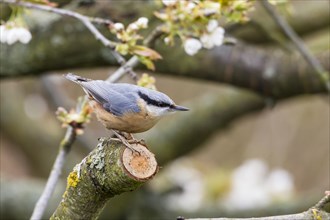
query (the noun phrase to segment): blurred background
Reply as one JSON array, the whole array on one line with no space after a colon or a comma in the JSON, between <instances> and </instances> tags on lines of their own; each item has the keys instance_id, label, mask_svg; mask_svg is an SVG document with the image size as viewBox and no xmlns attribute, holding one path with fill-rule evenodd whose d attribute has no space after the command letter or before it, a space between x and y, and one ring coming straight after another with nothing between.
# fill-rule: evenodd
<instances>
[{"instance_id":1,"label":"blurred background","mask_svg":"<svg viewBox=\"0 0 330 220\"><path fill-rule=\"evenodd\" d=\"M311 70L262 7L256 2L256 9L250 12L250 21L244 24L227 24L225 28L228 34L238 39L238 45L221 46L210 51L204 51L194 57L188 57L180 46L168 49L164 48L160 42L156 42L155 47L163 56L164 60L156 63L156 73L147 72L156 78L157 89L167 94L178 104L190 107L190 112L173 115L161 121L151 130L138 136L145 139L149 147L155 154L161 168L155 178L134 192L126 193L111 199L101 218L124 219L174 219L178 216L193 217L243 217L276 215L302 212L316 203L330 187L329 96ZM105 79L117 69L115 62L107 50L101 46L79 22L69 18L62 18L35 11L27 17L33 37L29 45L17 44L10 46L1 43L0 100L0 160L1 192L0 197L1 219L29 219L36 202L42 191L57 153L59 143L65 132L55 114L57 107L74 108L77 98L84 93L79 87L65 80L62 75L69 72L95 79ZM282 5L277 5L278 9L325 67L329 72L329 0L306 1L294 0ZM60 5L73 7L77 11L92 16L109 17L113 20L129 22L143 15L150 18L151 24L157 25L156 19L152 20L153 1L116 2L108 1L71 1L76 4L65 5L65 1L58 1ZM75 164L79 163L96 145L98 138L111 135L94 117L74 144L56 191L47 210L47 216L51 215L59 203L66 184L66 177ZM11 9L0 3L1 19L5 19ZM273 63L273 74L267 75L267 62ZM127 75L120 81L134 83ZM146 71L140 66L137 71L140 75Z\"/></svg>"}]
</instances>

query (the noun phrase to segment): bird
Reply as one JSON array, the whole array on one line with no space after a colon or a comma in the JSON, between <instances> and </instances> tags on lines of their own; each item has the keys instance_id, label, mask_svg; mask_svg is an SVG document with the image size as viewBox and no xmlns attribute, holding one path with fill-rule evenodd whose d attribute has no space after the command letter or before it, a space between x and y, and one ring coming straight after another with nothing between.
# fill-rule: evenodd
<instances>
[{"instance_id":1,"label":"bird","mask_svg":"<svg viewBox=\"0 0 330 220\"><path fill-rule=\"evenodd\" d=\"M188 111L188 108L175 104L173 100L165 94L161 92L136 85L125 83L113 83L102 80L94 80L86 78L70 73L63 75L69 80L80 85L89 98L89 103L98 120L108 129L113 131L116 136L129 148L133 150L130 144L130 142L138 141L132 137L132 133L142 133L152 128L159 120L165 116L178 111Z\"/></svg>"}]
</instances>

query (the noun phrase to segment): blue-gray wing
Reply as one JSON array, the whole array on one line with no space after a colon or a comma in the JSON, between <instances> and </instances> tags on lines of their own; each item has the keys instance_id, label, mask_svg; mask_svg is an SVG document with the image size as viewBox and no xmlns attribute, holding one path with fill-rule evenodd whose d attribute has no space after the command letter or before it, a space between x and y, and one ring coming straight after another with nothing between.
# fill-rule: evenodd
<instances>
[{"instance_id":1,"label":"blue-gray wing","mask_svg":"<svg viewBox=\"0 0 330 220\"><path fill-rule=\"evenodd\" d=\"M80 83L87 93L90 95L99 103L104 107L104 109L113 114L119 116L129 112L139 112L140 108L136 101L136 97L133 92L130 92L129 84L115 84L99 80L95 80L91 81L85 82Z\"/></svg>"}]
</instances>

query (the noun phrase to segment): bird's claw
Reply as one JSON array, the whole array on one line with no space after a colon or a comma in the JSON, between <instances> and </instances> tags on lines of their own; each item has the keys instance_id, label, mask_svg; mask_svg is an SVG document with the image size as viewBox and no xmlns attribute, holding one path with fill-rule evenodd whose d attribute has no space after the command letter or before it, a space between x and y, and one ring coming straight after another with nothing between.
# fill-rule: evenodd
<instances>
[{"instance_id":1,"label":"bird's claw","mask_svg":"<svg viewBox=\"0 0 330 220\"><path fill-rule=\"evenodd\" d=\"M143 145L145 147L147 147L147 145L144 139L130 139L132 140L128 140L128 143L132 144L136 144Z\"/></svg>"},{"instance_id":2,"label":"bird's claw","mask_svg":"<svg viewBox=\"0 0 330 220\"><path fill-rule=\"evenodd\" d=\"M135 149L134 148L131 144L136 143L138 142L130 142L135 140L136 139L129 140L125 140L127 139L116 131L114 131L115 136L128 148L132 151L133 155L134 153L138 153L138 155L141 155L141 152Z\"/></svg>"}]
</instances>

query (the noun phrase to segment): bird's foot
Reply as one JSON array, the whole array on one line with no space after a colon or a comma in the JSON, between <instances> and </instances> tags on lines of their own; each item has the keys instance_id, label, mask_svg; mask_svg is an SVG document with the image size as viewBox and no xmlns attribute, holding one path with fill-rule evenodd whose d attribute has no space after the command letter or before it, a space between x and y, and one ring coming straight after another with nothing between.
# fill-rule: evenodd
<instances>
[{"instance_id":1,"label":"bird's foot","mask_svg":"<svg viewBox=\"0 0 330 220\"><path fill-rule=\"evenodd\" d=\"M143 145L143 146L147 147L147 145L144 139L138 139L134 138L134 136L130 133L123 133L123 137L124 135L125 137L128 142L128 143L132 144L136 144Z\"/></svg>"},{"instance_id":2,"label":"bird's foot","mask_svg":"<svg viewBox=\"0 0 330 220\"><path fill-rule=\"evenodd\" d=\"M147 145L144 139L135 139L136 138L127 141L131 144L135 144L144 145L142 146L147 147Z\"/></svg>"},{"instance_id":3,"label":"bird's foot","mask_svg":"<svg viewBox=\"0 0 330 220\"><path fill-rule=\"evenodd\" d=\"M134 148L131 144L136 143L138 142L131 142L132 140L136 140L134 139L127 140L125 136L122 135L118 132L114 130L113 131L114 133L117 138L128 148L133 152L131 153L139 153L137 154L141 155L140 151L139 151L135 149Z\"/></svg>"}]
</instances>

